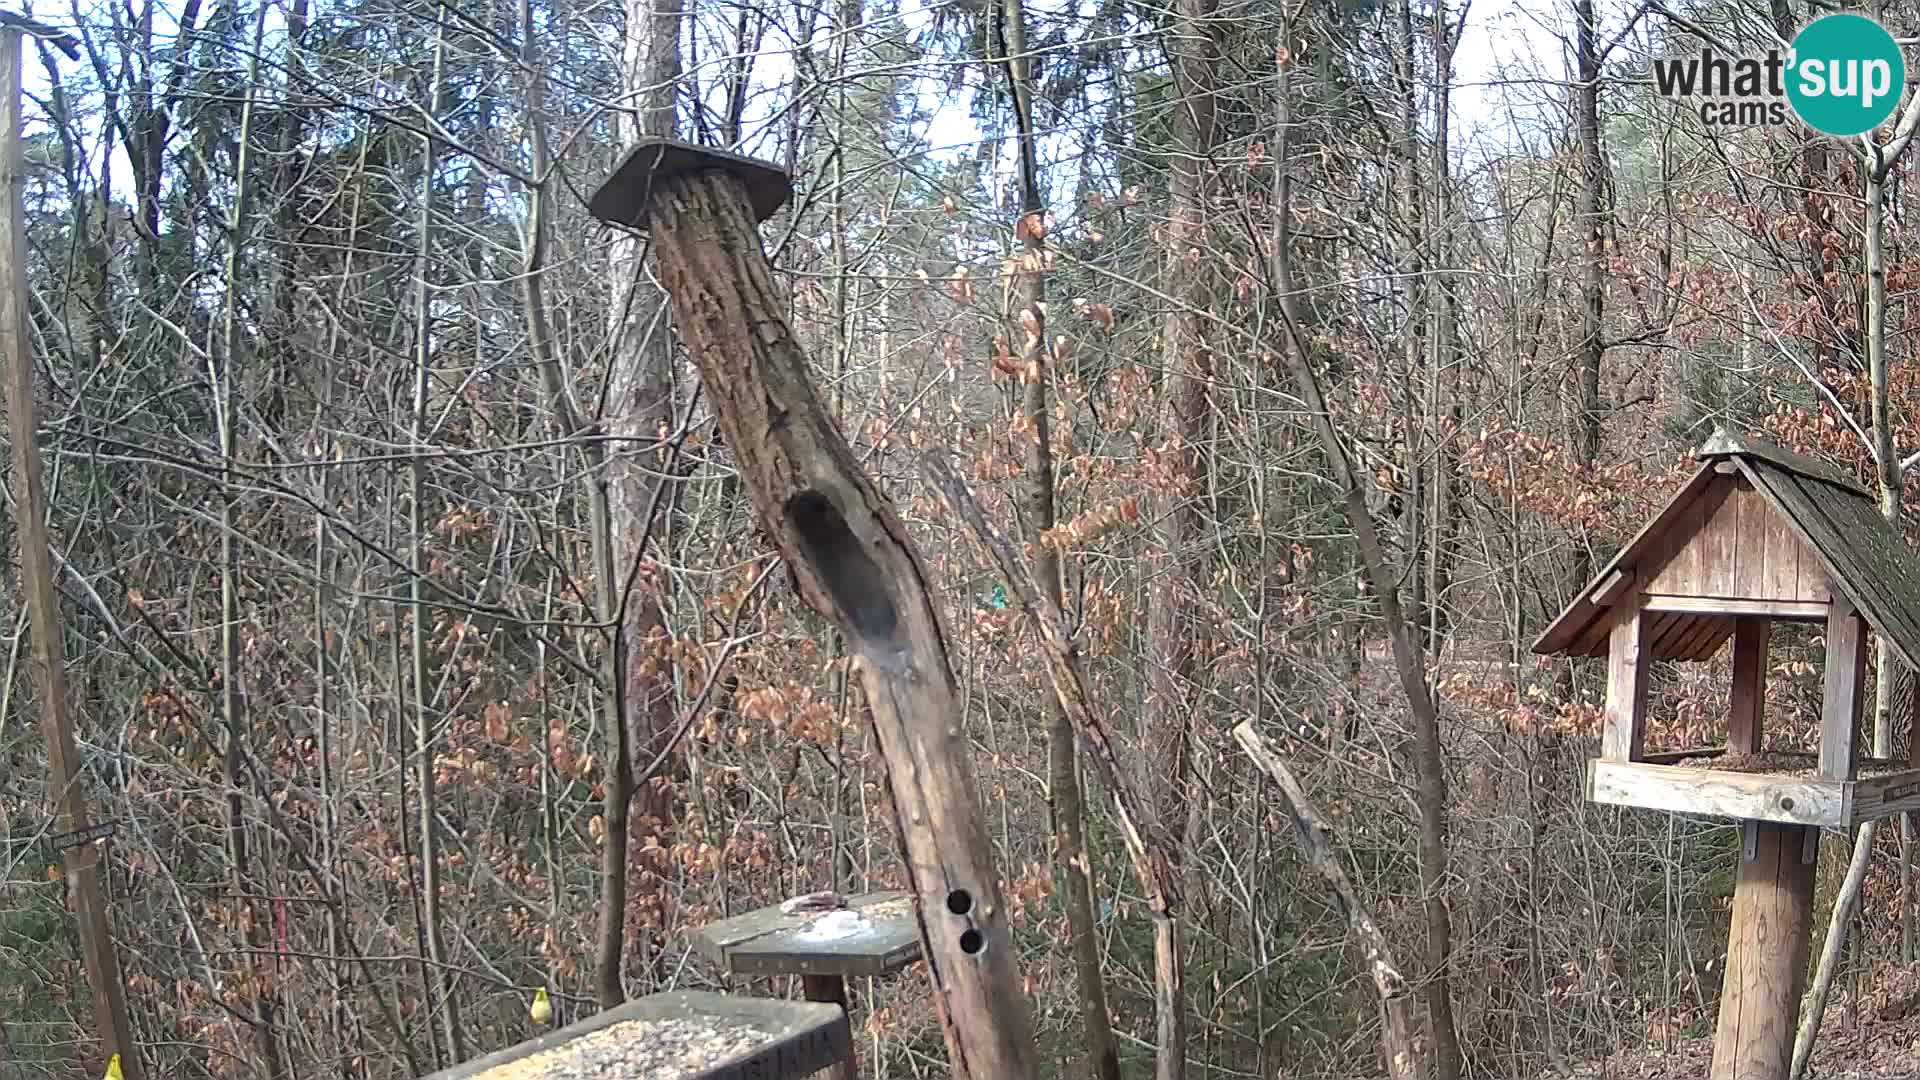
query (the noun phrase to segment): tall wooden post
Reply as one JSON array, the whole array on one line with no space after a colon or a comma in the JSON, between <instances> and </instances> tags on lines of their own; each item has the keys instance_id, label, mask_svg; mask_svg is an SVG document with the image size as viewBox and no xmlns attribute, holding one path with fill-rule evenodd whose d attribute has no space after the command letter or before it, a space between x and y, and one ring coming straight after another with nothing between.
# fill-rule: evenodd
<instances>
[{"instance_id":1,"label":"tall wooden post","mask_svg":"<svg viewBox=\"0 0 1920 1080\"><path fill-rule=\"evenodd\" d=\"M29 610L41 720L48 747L50 796L57 801L60 832L73 832L89 826L88 810L79 792L77 755L71 726L61 621L51 564L41 466L37 445L33 376L24 267L24 188L26 176L23 145L22 32L11 26L0 26L0 94L5 95L0 118L0 172L7 202L0 221L0 346L7 369L7 406L14 472L13 492L20 552L21 584ZM132 1037L116 949L111 938L94 846L86 843L64 851L68 890L74 900L96 1023L108 1054L119 1054L125 1080L144 1080L144 1071Z\"/></svg>"},{"instance_id":2,"label":"tall wooden post","mask_svg":"<svg viewBox=\"0 0 1920 1080\"><path fill-rule=\"evenodd\" d=\"M1742 826L1752 841L1751 851L1743 851L1735 889L1726 966L1710 1080L1786 1080L1791 1066L1799 1006L1806 979L1811 938L1815 860L1809 857L1818 828L1749 821Z\"/></svg>"},{"instance_id":3,"label":"tall wooden post","mask_svg":"<svg viewBox=\"0 0 1920 1080\"><path fill-rule=\"evenodd\" d=\"M970 745L929 573L890 500L874 486L816 393L805 354L789 324L756 228L791 192L785 172L762 162L670 140L648 140L635 149L589 205L601 220L648 228L681 338L696 364L762 531L778 548L803 599L838 623L866 692L905 853L925 957L955 1076L981 1080L1030 1080L1037 1075L1037 1052L973 773Z\"/></svg>"}]
</instances>

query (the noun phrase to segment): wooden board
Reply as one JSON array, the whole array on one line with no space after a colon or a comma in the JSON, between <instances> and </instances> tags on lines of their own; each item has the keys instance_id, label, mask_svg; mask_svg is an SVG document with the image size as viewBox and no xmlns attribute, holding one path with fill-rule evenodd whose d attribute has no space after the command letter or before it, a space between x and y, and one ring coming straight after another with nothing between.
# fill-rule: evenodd
<instances>
[{"instance_id":1,"label":"wooden board","mask_svg":"<svg viewBox=\"0 0 1920 1080\"><path fill-rule=\"evenodd\" d=\"M1588 762L1587 797L1592 802L1706 816L1844 828L1849 821L1850 782L1817 778L1785 777L1719 770L1604 760Z\"/></svg>"},{"instance_id":2,"label":"wooden board","mask_svg":"<svg viewBox=\"0 0 1920 1080\"><path fill-rule=\"evenodd\" d=\"M424 1080L544 1080L589 1076L625 1076L633 1066L634 1053L645 1047L644 1033L650 1025L676 1021L720 1032L734 1032L754 1041L752 1048L719 1057L684 1075L685 1080L738 1080L805 1077L847 1059L852 1049L850 1025L842 1009L832 1004L778 1000L694 991L656 993L599 1013L583 1021L432 1075ZM631 1038L589 1036L627 1024L637 1033Z\"/></svg>"},{"instance_id":3,"label":"wooden board","mask_svg":"<svg viewBox=\"0 0 1920 1080\"><path fill-rule=\"evenodd\" d=\"M1743 475L1713 513L1697 523L1697 530L1689 537L1679 537L1683 546L1643 587L1648 595L1807 604L1826 602L1825 574L1816 554L1794 533L1791 525ZM1675 534L1696 523L1690 514L1676 523Z\"/></svg>"},{"instance_id":4,"label":"wooden board","mask_svg":"<svg viewBox=\"0 0 1920 1080\"><path fill-rule=\"evenodd\" d=\"M848 898L845 910L860 914L860 920L845 919L849 933L824 933L821 920L831 913L782 914L777 904L714 923L692 933L694 947L705 957L733 974L869 975L878 976L895 972L920 958L921 950L911 896L902 892L875 892Z\"/></svg>"},{"instance_id":5,"label":"wooden board","mask_svg":"<svg viewBox=\"0 0 1920 1080\"><path fill-rule=\"evenodd\" d=\"M1853 783L1850 800L1849 825L1854 826L1908 812L1920 811L1920 767L1884 775L1857 780Z\"/></svg>"},{"instance_id":6,"label":"wooden board","mask_svg":"<svg viewBox=\"0 0 1920 1080\"><path fill-rule=\"evenodd\" d=\"M1742 546L1740 505L1752 493L1740 491L1741 483L1737 477L1727 497L1707 521L1692 543L1702 549L1701 595L1737 597L1736 584L1740 577L1739 566ZM1748 548L1757 550L1757 546L1749 544Z\"/></svg>"},{"instance_id":7,"label":"wooden board","mask_svg":"<svg viewBox=\"0 0 1920 1080\"><path fill-rule=\"evenodd\" d=\"M1827 569L1818 556L1801 537L1785 514L1776 512L1767 515L1764 566L1768 596L1795 596L1810 602L1828 602L1831 598Z\"/></svg>"},{"instance_id":8,"label":"wooden board","mask_svg":"<svg viewBox=\"0 0 1920 1080\"><path fill-rule=\"evenodd\" d=\"M670 139L652 138L632 147L618 169L589 199L589 210L596 218L611 223L646 229L654 187L670 176L722 168L742 183L756 223L763 222L788 201L794 188L787 172L766 162L707 146Z\"/></svg>"},{"instance_id":9,"label":"wooden board","mask_svg":"<svg viewBox=\"0 0 1920 1080\"><path fill-rule=\"evenodd\" d=\"M1729 501L1736 519L1735 527L1741 546L1726 597L1773 598L1768 573L1769 521L1778 516L1743 475Z\"/></svg>"},{"instance_id":10,"label":"wooden board","mask_svg":"<svg viewBox=\"0 0 1920 1080\"><path fill-rule=\"evenodd\" d=\"M1813 825L1850 831L1868 822L1920 811L1920 767L1895 769L1892 762L1865 761L1878 774L1855 781L1682 766L1681 762L1722 756L1724 747L1646 753L1642 761L1632 763L1596 760L1587 763L1587 797L1592 802L1714 817Z\"/></svg>"},{"instance_id":11,"label":"wooden board","mask_svg":"<svg viewBox=\"0 0 1920 1080\"><path fill-rule=\"evenodd\" d=\"M1782 621L1813 621L1826 619L1830 606L1828 602L1786 601L1664 595L1649 595L1644 598L1645 610L1663 613L1728 616L1753 616Z\"/></svg>"}]
</instances>

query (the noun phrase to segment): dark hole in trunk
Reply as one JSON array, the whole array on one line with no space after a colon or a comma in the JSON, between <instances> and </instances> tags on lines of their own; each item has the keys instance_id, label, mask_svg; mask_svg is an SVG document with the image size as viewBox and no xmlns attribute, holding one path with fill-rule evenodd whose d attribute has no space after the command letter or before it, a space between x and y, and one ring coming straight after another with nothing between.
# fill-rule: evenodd
<instances>
[{"instance_id":1,"label":"dark hole in trunk","mask_svg":"<svg viewBox=\"0 0 1920 1080\"><path fill-rule=\"evenodd\" d=\"M803 556L811 563L854 635L871 642L888 641L895 635L897 620L896 608L878 567L849 527L839 509L822 493L808 488L790 496L785 507L786 516L795 533Z\"/></svg>"}]
</instances>

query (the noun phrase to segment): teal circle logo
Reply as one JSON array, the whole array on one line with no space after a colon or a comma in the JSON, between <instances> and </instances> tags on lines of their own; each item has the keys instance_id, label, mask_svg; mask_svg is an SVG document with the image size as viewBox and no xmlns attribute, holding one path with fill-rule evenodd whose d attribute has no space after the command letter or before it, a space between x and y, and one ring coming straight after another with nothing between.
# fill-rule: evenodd
<instances>
[{"instance_id":1,"label":"teal circle logo","mask_svg":"<svg viewBox=\"0 0 1920 1080\"><path fill-rule=\"evenodd\" d=\"M1795 37L1787 64L1787 97L1802 121L1824 134L1845 137L1866 133L1886 121L1897 107L1905 89L1906 67L1903 55L1893 36L1875 20L1858 14L1829 14L1806 24Z\"/></svg>"}]
</instances>

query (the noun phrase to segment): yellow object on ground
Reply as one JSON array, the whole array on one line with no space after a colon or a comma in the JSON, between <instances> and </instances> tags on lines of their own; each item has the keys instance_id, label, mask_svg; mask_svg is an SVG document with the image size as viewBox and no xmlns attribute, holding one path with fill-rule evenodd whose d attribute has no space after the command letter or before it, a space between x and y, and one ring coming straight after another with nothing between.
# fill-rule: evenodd
<instances>
[{"instance_id":1,"label":"yellow object on ground","mask_svg":"<svg viewBox=\"0 0 1920 1080\"><path fill-rule=\"evenodd\" d=\"M125 1080L120 1059L120 1055L116 1053L110 1057L104 1076L104 1080Z\"/></svg>"},{"instance_id":2,"label":"yellow object on ground","mask_svg":"<svg viewBox=\"0 0 1920 1080\"><path fill-rule=\"evenodd\" d=\"M536 991L530 1009L530 1016L533 1022L539 1024L547 1024L552 1020L553 1012L548 993L545 988L541 988ZM120 1080L115 1072L108 1080Z\"/></svg>"}]
</instances>

